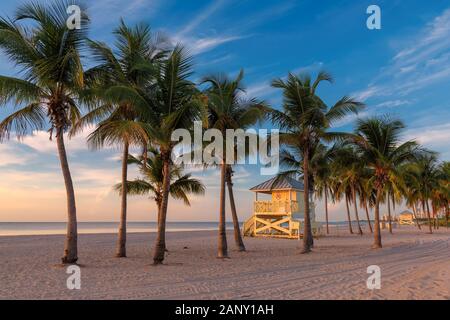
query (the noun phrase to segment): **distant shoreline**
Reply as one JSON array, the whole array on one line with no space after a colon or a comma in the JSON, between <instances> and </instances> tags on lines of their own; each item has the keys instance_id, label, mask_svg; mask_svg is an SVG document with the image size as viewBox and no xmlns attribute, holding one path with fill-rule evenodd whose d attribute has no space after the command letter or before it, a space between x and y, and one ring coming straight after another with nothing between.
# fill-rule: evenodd
<instances>
[{"instance_id":1,"label":"distant shoreline","mask_svg":"<svg viewBox=\"0 0 450 320\"><path fill-rule=\"evenodd\" d=\"M0 237L10 236L47 235L66 235L66 222L0 222ZM178 222L167 222L167 232L212 231L217 230L218 222L193 222L182 221ZM78 222L78 234L116 234L119 222ZM128 233L153 233L157 231L157 226L156 222L138 222L132 221L127 223L128 229ZM329 226L342 228L348 225L346 221L340 221L336 222L329 222ZM231 230L233 226L232 222L227 222L227 229ZM356 226L356 222L352 221L352 225Z\"/></svg>"}]
</instances>

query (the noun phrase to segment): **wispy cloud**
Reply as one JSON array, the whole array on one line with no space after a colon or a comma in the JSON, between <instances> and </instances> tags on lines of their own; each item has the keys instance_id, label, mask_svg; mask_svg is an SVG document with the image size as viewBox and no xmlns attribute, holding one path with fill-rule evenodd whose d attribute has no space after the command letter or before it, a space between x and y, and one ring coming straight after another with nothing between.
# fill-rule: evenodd
<instances>
[{"instance_id":1,"label":"wispy cloud","mask_svg":"<svg viewBox=\"0 0 450 320\"><path fill-rule=\"evenodd\" d=\"M187 44L190 51L194 55L206 52L226 43L243 39L250 36L216 36L216 37L194 38L186 38L180 39L180 42Z\"/></svg>"},{"instance_id":2,"label":"wispy cloud","mask_svg":"<svg viewBox=\"0 0 450 320\"><path fill-rule=\"evenodd\" d=\"M144 14L147 16L151 16L156 13L158 9L164 2L159 0L129 0L125 2L122 0L98 0L89 2L88 7L88 12L94 28L100 28L110 23L116 24L121 17L128 17L137 18Z\"/></svg>"},{"instance_id":3,"label":"wispy cloud","mask_svg":"<svg viewBox=\"0 0 450 320\"><path fill-rule=\"evenodd\" d=\"M182 29L177 35L177 37L182 37L187 34L188 34L197 28L201 23L210 18L216 12L221 8L222 8L225 2L224 0L214 0L210 5L205 8L186 25L182 28Z\"/></svg>"},{"instance_id":4,"label":"wispy cloud","mask_svg":"<svg viewBox=\"0 0 450 320\"><path fill-rule=\"evenodd\" d=\"M375 107L382 108L387 107L387 108L403 106L404 105L408 105L412 103L412 101L410 100L405 100L398 99L394 100L391 100L385 101L376 105L375 106Z\"/></svg>"},{"instance_id":5,"label":"wispy cloud","mask_svg":"<svg viewBox=\"0 0 450 320\"><path fill-rule=\"evenodd\" d=\"M421 30L417 33L418 35L407 44L397 51L387 66L383 67L381 72L375 77L374 81L366 88L354 93L358 98L364 101L373 98L383 98L402 97L444 80L450 79L450 54L448 53L450 49L450 9L447 9L440 15L435 18Z\"/></svg>"},{"instance_id":6,"label":"wispy cloud","mask_svg":"<svg viewBox=\"0 0 450 320\"><path fill-rule=\"evenodd\" d=\"M216 13L230 5L233 1L216 0L203 9L175 34L172 36L174 44L180 42L185 44L190 50L192 54L196 55L210 51L224 44L231 42L240 40L254 36L249 30L271 19L277 18L286 12L294 6L294 2L290 1L272 6L259 11L252 15L231 23L231 27L221 31L219 34L214 27L218 21L213 20ZM201 32L198 30L201 25Z\"/></svg>"},{"instance_id":7,"label":"wispy cloud","mask_svg":"<svg viewBox=\"0 0 450 320\"><path fill-rule=\"evenodd\" d=\"M8 144L0 144L0 167L10 166L11 165L24 165L34 157L34 155L25 152L17 148L15 143L11 142Z\"/></svg>"},{"instance_id":8,"label":"wispy cloud","mask_svg":"<svg viewBox=\"0 0 450 320\"><path fill-rule=\"evenodd\" d=\"M273 95L277 90L271 87L271 80L265 79L254 83L247 87L246 92L247 97L255 97L255 96L264 98ZM313 62L312 64L296 68L289 72L295 74L299 74L318 71L323 67L324 63L319 61L320 62ZM279 73L278 77L285 77L287 74L280 75ZM266 77L266 75L263 76Z\"/></svg>"},{"instance_id":9,"label":"wispy cloud","mask_svg":"<svg viewBox=\"0 0 450 320\"><path fill-rule=\"evenodd\" d=\"M408 129L405 135L405 140L417 139L421 144L426 144L426 145L435 149L442 149L442 147L448 147L450 139L450 123L445 124L430 126L416 127Z\"/></svg>"},{"instance_id":10,"label":"wispy cloud","mask_svg":"<svg viewBox=\"0 0 450 320\"><path fill-rule=\"evenodd\" d=\"M19 142L22 144L33 149L38 152L43 153L56 153L56 139L50 140L49 137L49 133L45 131L37 131L30 135L25 137ZM74 152L84 150L88 150L87 142L87 137L92 130L92 129L87 130L71 139L66 138L66 147L69 152Z\"/></svg>"}]
</instances>

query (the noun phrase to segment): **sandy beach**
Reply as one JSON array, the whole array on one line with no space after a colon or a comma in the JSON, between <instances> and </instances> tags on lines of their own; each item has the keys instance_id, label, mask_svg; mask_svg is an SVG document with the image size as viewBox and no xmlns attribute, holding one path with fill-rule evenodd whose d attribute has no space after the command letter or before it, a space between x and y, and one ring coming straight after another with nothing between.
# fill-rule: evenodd
<instances>
[{"instance_id":1,"label":"sandy beach","mask_svg":"<svg viewBox=\"0 0 450 320\"><path fill-rule=\"evenodd\" d=\"M322 238L317 241L313 253L308 255L297 255L298 240L245 238L248 252L241 253L234 250L232 234L228 234L231 259L221 260L216 258L216 232L168 232L168 252L165 266L151 266L150 254L155 234L130 234L128 240L128 258L117 259L113 257L116 236L112 234L92 234L79 236L79 252L82 282L80 290L68 290L66 286L66 269L58 264L62 251L63 235L0 237L0 299L7 299L450 299L450 231L443 228L431 235L411 227L396 229L393 236L383 231L384 249L376 251L370 249L371 235L336 235ZM368 290L366 285L368 265L378 265L381 269L381 290Z\"/></svg>"}]
</instances>

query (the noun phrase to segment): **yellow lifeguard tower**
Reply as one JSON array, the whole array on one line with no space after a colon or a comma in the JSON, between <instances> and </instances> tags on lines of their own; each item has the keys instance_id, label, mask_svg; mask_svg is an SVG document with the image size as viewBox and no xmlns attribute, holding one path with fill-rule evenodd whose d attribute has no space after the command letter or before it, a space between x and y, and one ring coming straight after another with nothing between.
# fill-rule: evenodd
<instances>
[{"instance_id":1,"label":"yellow lifeguard tower","mask_svg":"<svg viewBox=\"0 0 450 320\"><path fill-rule=\"evenodd\" d=\"M253 210L253 215L243 224L243 236L260 237L290 238L297 239L303 236L301 233L304 216L304 200L303 196L304 190L303 183L289 177L283 177L277 178L275 177L252 188L249 190L255 192L255 198ZM310 197L310 215L313 234L318 235L320 232L320 224L315 222L314 204ZM271 200L258 200L258 194L271 194Z\"/></svg>"},{"instance_id":2,"label":"yellow lifeguard tower","mask_svg":"<svg viewBox=\"0 0 450 320\"><path fill-rule=\"evenodd\" d=\"M402 225L414 225L414 217L413 213L407 210L405 210L399 215L398 220L399 224Z\"/></svg>"}]
</instances>

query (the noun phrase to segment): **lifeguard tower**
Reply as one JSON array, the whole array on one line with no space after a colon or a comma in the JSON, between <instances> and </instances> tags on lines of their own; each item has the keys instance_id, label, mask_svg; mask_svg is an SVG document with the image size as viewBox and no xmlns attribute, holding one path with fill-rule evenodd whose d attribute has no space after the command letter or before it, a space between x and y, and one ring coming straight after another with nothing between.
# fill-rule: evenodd
<instances>
[{"instance_id":1,"label":"lifeguard tower","mask_svg":"<svg viewBox=\"0 0 450 320\"><path fill-rule=\"evenodd\" d=\"M243 224L243 232L244 236L259 237L288 238L295 239L302 237L302 226L304 218L304 197L303 199L304 188L303 183L289 177L275 177L271 179L251 188L250 191L255 192L255 199L253 209L253 215ZM310 212L311 224L314 236L320 234L320 224L315 222L314 204L310 196ZM264 194L271 195L271 200L258 200L258 194Z\"/></svg>"},{"instance_id":2,"label":"lifeguard tower","mask_svg":"<svg viewBox=\"0 0 450 320\"><path fill-rule=\"evenodd\" d=\"M406 210L399 214L398 221L400 225L414 225L414 217L413 213L407 210Z\"/></svg>"}]
</instances>

